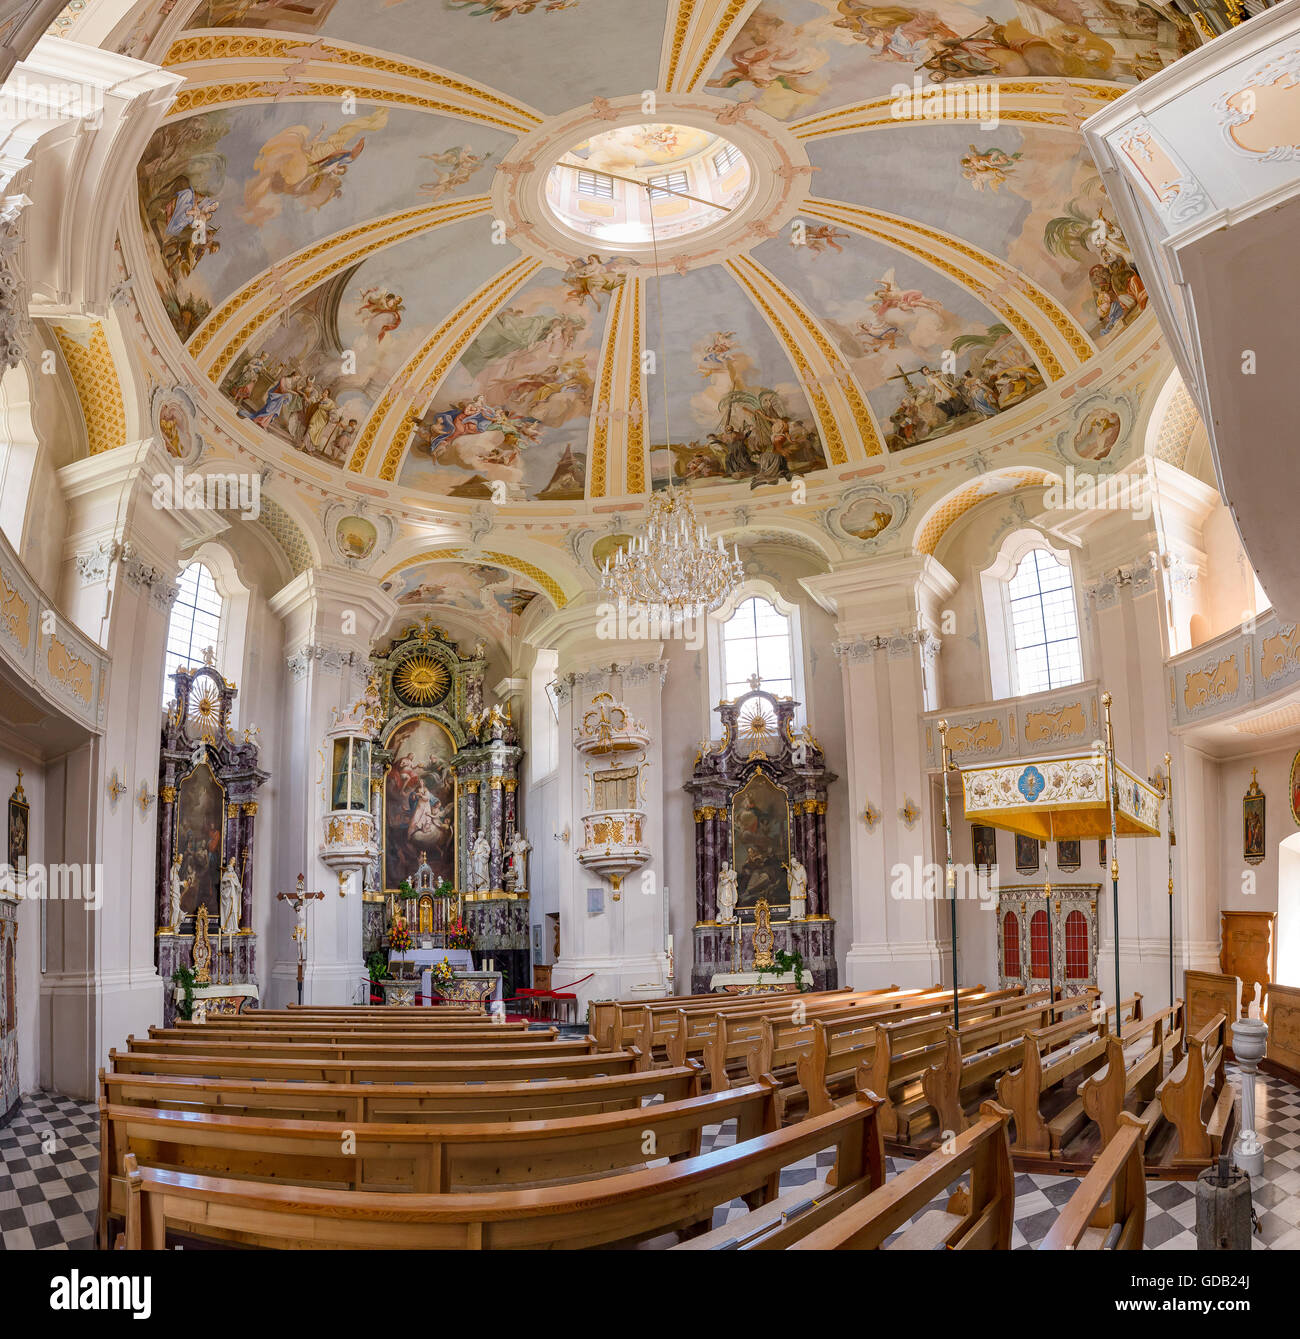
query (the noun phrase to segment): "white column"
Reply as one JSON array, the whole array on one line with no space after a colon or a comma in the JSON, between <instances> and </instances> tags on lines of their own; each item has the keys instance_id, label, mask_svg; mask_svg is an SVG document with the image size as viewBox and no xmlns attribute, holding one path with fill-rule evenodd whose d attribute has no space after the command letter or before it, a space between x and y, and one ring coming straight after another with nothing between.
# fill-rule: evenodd
<instances>
[{"instance_id":1,"label":"white column","mask_svg":"<svg viewBox=\"0 0 1300 1339\"><path fill-rule=\"evenodd\" d=\"M280 794L279 830L273 835L262 828L259 839L274 841L271 894L294 891L298 873L306 875L306 891L324 891L325 897L308 904L308 945L304 976L303 1003L340 1004L356 1001L365 976L359 880L354 874L341 886L338 875L319 859L323 817L330 809L328 761L324 751L325 732L334 724L333 710L346 711L364 693L370 668L369 651L374 636L396 614L396 603L376 588L373 579L345 571L312 569L301 574L270 599L270 607L284 621L287 680L281 742L282 776L273 780ZM297 952L292 939L294 916L286 902L272 916L274 965L267 991L267 1007L280 1007L297 999Z\"/></svg>"},{"instance_id":2,"label":"white column","mask_svg":"<svg viewBox=\"0 0 1300 1339\"><path fill-rule=\"evenodd\" d=\"M909 871L903 885L914 893L921 891L911 873L936 859L930 836L933 826L931 789L926 778L920 716L934 706L935 664L943 603L957 587L951 575L930 557L920 556L868 561L801 582L837 620L836 652L843 670L851 833L852 941L846 960L847 985L865 987L894 982L904 985L933 984L947 975L934 920L934 901L893 895L899 866ZM870 827L862 817L869 803L880 816Z\"/></svg>"},{"instance_id":3,"label":"white column","mask_svg":"<svg viewBox=\"0 0 1300 1339\"><path fill-rule=\"evenodd\" d=\"M634 988L660 983L666 978L663 819L662 695L667 671L660 641L601 639L596 605L589 601L553 614L530 631L530 642L558 650L559 736L556 829L569 834L556 863L561 950L552 975L556 987L591 975L577 990L579 1019L589 1000L626 997ZM585 779L587 758L574 748L574 735L597 693L609 692L647 727L651 742L645 758L645 835L652 853L649 862L625 878L617 895L608 880L581 865L575 855L583 840L582 816L587 807ZM604 910L593 914L588 911L588 889L602 889ZM534 840L551 840L544 833Z\"/></svg>"}]
</instances>

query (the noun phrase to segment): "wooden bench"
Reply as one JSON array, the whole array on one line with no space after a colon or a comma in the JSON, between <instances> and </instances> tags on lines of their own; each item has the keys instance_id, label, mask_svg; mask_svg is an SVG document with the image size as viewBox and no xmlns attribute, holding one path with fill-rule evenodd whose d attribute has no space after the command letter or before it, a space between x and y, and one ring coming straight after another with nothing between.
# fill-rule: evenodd
<instances>
[{"instance_id":1,"label":"wooden bench","mask_svg":"<svg viewBox=\"0 0 1300 1339\"><path fill-rule=\"evenodd\" d=\"M952 992L942 989L929 989L856 1002L844 1008L811 1013L793 1008L789 1013L739 1019L724 1016L712 1041L705 1046L704 1062L712 1080L719 1082L738 1073L744 1075L753 1071L780 1074L784 1071L792 1080L798 1054L811 1043L813 1023L819 1019L837 1025L863 1019L897 1022L951 1014ZM959 997L963 1008L980 1008L985 1001L1002 1001L1014 997L1015 991L985 992L982 986L960 988Z\"/></svg>"},{"instance_id":2,"label":"wooden bench","mask_svg":"<svg viewBox=\"0 0 1300 1339\"><path fill-rule=\"evenodd\" d=\"M875 992L830 992L817 995L785 993L775 993L758 996L728 998L724 1008L677 1010L643 1010L639 1016L629 1009L621 1012L624 1030L631 1029L631 1044L636 1045L655 1062L680 1065L688 1058L700 1058L722 1019L735 1023L771 1016L784 1017L794 1013L818 1015L898 997Z\"/></svg>"},{"instance_id":3,"label":"wooden bench","mask_svg":"<svg viewBox=\"0 0 1300 1339\"><path fill-rule=\"evenodd\" d=\"M1230 1034L1226 1017L1219 1013L1188 1041L1186 1053L1155 1091L1162 1113L1174 1130L1174 1141L1167 1154L1169 1165L1208 1164L1219 1157L1234 1109L1234 1090L1225 1083L1225 1055Z\"/></svg>"},{"instance_id":4,"label":"wooden bench","mask_svg":"<svg viewBox=\"0 0 1300 1339\"><path fill-rule=\"evenodd\" d=\"M110 1217L123 1214L127 1153L142 1166L243 1180L351 1190L436 1194L586 1182L662 1159L673 1161L700 1155L704 1127L735 1122L737 1143L758 1137L776 1128L770 1086L752 1085L745 1088L629 1110L539 1121L440 1124L309 1121L101 1105L101 1242L111 1239ZM763 1200L777 1193L773 1185L754 1193Z\"/></svg>"},{"instance_id":5,"label":"wooden bench","mask_svg":"<svg viewBox=\"0 0 1300 1339\"><path fill-rule=\"evenodd\" d=\"M1141 1250L1143 1246L1146 1210L1144 1151L1145 1125L1130 1112L1120 1114L1118 1130L1062 1210L1038 1250Z\"/></svg>"},{"instance_id":6,"label":"wooden bench","mask_svg":"<svg viewBox=\"0 0 1300 1339\"><path fill-rule=\"evenodd\" d=\"M922 1078L933 1064L941 1060L949 1028L946 1018L906 1023L878 1025L870 1042L871 1090L882 1099L880 1122L885 1138L908 1143L922 1130L938 1121L921 1085ZM1030 1025L1041 1016L1039 1009L1053 1007L1045 992L1035 992L1009 1004L991 1020L978 1020L967 1027L978 1028L988 1021L998 1028L1014 1028L1020 1021Z\"/></svg>"},{"instance_id":7,"label":"wooden bench","mask_svg":"<svg viewBox=\"0 0 1300 1339\"><path fill-rule=\"evenodd\" d=\"M1007 1129L1010 1113L991 1102L983 1104L979 1118L971 1127L797 1241L790 1248L802 1250L875 1249L906 1250L1009 1250L1014 1219L1015 1181L1011 1161ZM919 1212L968 1172L971 1185L953 1190L945 1208Z\"/></svg>"},{"instance_id":8,"label":"wooden bench","mask_svg":"<svg viewBox=\"0 0 1300 1339\"><path fill-rule=\"evenodd\" d=\"M1105 1038L1106 1063L1078 1087L1085 1112L1098 1128L1102 1148L1118 1133L1120 1116L1131 1093L1135 1095L1141 1109L1138 1113L1148 1144L1156 1126L1163 1117L1156 1090L1165 1076L1165 1062L1171 1056L1177 1062L1182 1042L1182 1001L1174 1004L1125 1031L1123 1041L1111 1034Z\"/></svg>"},{"instance_id":9,"label":"wooden bench","mask_svg":"<svg viewBox=\"0 0 1300 1339\"><path fill-rule=\"evenodd\" d=\"M561 1040L539 1034L538 1041L526 1040L514 1034L467 1039L412 1040L397 1036L386 1042L354 1041L337 1042L291 1039L269 1041L254 1037L247 1040L195 1039L175 1040L155 1037L127 1039L128 1049L166 1055L253 1056L261 1058L371 1060L435 1059L477 1055L504 1058L544 1054L553 1056L592 1054L595 1049L592 1038Z\"/></svg>"},{"instance_id":10,"label":"wooden bench","mask_svg":"<svg viewBox=\"0 0 1300 1339\"><path fill-rule=\"evenodd\" d=\"M373 1037L377 1039L397 1035L448 1037L490 1035L543 1035L548 1029L534 1029L526 1022L493 1021L480 1015L471 1021L457 1022L437 1021L394 1024L375 1024L364 1022L318 1020L307 1022L285 1019L264 1021L253 1018L240 1022L225 1016L217 1016L202 1024L179 1019L171 1028L150 1030L181 1038L220 1034L232 1038L261 1035L272 1036Z\"/></svg>"},{"instance_id":11,"label":"wooden bench","mask_svg":"<svg viewBox=\"0 0 1300 1339\"><path fill-rule=\"evenodd\" d=\"M756 1004L761 1004L773 998L781 1002L789 1002L785 993L774 996L734 996L719 994L684 997L669 996L659 1000L614 1002L601 1016L606 1021L604 1032L592 1028L602 1049L615 1049L632 1042L644 1027L647 1014L652 1019L659 1014L670 1015L674 1020L679 1012L716 1014L720 1012L744 1012ZM847 987L833 991L808 992L794 996L811 1005L832 996L849 997L856 994Z\"/></svg>"},{"instance_id":12,"label":"wooden bench","mask_svg":"<svg viewBox=\"0 0 1300 1339\"><path fill-rule=\"evenodd\" d=\"M252 1078L331 1083L452 1083L505 1082L529 1079L578 1078L607 1074L626 1074L642 1067L640 1054L633 1048L622 1051L574 1055L548 1053L522 1058L502 1059L491 1057L381 1061L312 1059L283 1059L249 1056L180 1056L145 1052L109 1050L110 1067L119 1073L211 1076L215 1078Z\"/></svg>"},{"instance_id":13,"label":"wooden bench","mask_svg":"<svg viewBox=\"0 0 1300 1339\"><path fill-rule=\"evenodd\" d=\"M709 1226L716 1209L739 1198L767 1196L785 1168L828 1148L835 1148L835 1182L808 1211L827 1217L883 1183L883 1159L872 1097L860 1093L857 1102L808 1121L696 1157L587 1182L538 1189L436 1194L355 1191L279 1185L139 1167L133 1155L124 1157L124 1177L115 1179L112 1209L123 1217L125 1249L165 1249L168 1231L224 1242L274 1249L569 1249L655 1240L670 1232L696 1233ZM800 1232L798 1206L789 1206L764 1229L777 1246ZM765 1215L765 1205L750 1212Z\"/></svg>"},{"instance_id":14,"label":"wooden bench","mask_svg":"<svg viewBox=\"0 0 1300 1339\"><path fill-rule=\"evenodd\" d=\"M938 1061L921 1075L921 1088L924 1099L934 1111L940 1131L958 1133L968 1126L967 1105L1013 1066L1023 1063L1027 1047L1037 1046L1031 1035L1054 1029L1068 1037L1089 1026L1095 991L1030 1007L1008 1016L947 1030Z\"/></svg>"},{"instance_id":15,"label":"wooden bench","mask_svg":"<svg viewBox=\"0 0 1300 1339\"><path fill-rule=\"evenodd\" d=\"M693 1058L702 1059L712 1087L723 1088L733 1081L748 1082L754 1069L749 1056L755 1044L762 1048L767 1024L806 1027L811 1019L867 1015L877 1018L907 1016L934 1011L938 997L927 992L909 991L890 994L846 997L807 1005L804 996L768 996L765 1001L747 1010L660 1018L656 1041L662 1041L669 1063L679 1064ZM650 1034L644 1029L635 1043L644 1051ZM770 1062L757 1071L764 1074L773 1071Z\"/></svg>"},{"instance_id":16,"label":"wooden bench","mask_svg":"<svg viewBox=\"0 0 1300 1339\"><path fill-rule=\"evenodd\" d=\"M1067 1144L1088 1122L1082 1099L1076 1095L1061 1098L1072 1079L1077 1088L1079 1074L1089 1075L1104 1060L1107 1036L1116 1014L1112 1006L1099 1016L1095 1011L1085 1020L1071 1020L1032 1032L1026 1037L1019 1068L1001 1074L996 1085L999 1103L1013 1112L1013 1152L1021 1157L1060 1158ZM1140 1021L1142 996L1138 993L1121 1003L1120 1020L1128 1024Z\"/></svg>"},{"instance_id":17,"label":"wooden bench","mask_svg":"<svg viewBox=\"0 0 1300 1339\"><path fill-rule=\"evenodd\" d=\"M571 1079L527 1079L513 1082L365 1084L290 1082L258 1079L214 1078L190 1075L100 1073L100 1096L111 1106L140 1106L286 1119L362 1122L532 1120L632 1109L650 1101L673 1102L701 1094L700 1067L696 1066Z\"/></svg>"}]
</instances>

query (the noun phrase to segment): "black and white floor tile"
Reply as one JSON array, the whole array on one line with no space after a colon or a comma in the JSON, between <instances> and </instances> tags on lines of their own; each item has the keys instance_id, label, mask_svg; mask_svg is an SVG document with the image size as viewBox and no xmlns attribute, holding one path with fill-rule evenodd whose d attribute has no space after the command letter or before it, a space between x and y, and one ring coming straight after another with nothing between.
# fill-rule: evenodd
<instances>
[{"instance_id":1,"label":"black and white floor tile","mask_svg":"<svg viewBox=\"0 0 1300 1339\"><path fill-rule=\"evenodd\" d=\"M0 1249L84 1249L92 1247L98 1172L98 1118L94 1105L39 1093L25 1096L11 1124L0 1129ZM1300 1090L1280 1079L1261 1075L1257 1089L1257 1129L1266 1151L1264 1171L1252 1194L1259 1228L1254 1249L1300 1250ZM1148 1181L1147 1249L1195 1249L1195 1190L1193 1181ZM1013 1249L1031 1249L1037 1246L1078 1183L1074 1177L1018 1173ZM829 1150L788 1168L781 1178L782 1193L825 1178L834 1158ZM704 1151L732 1143L731 1127L706 1130ZM717 1211L715 1227L744 1214L745 1206L738 1202ZM890 1157L888 1174L895 1175L910 1164ZM1230 1079L1235 1085L1238 1078L1230 1066Z\"/></svg>"}]
</instances>

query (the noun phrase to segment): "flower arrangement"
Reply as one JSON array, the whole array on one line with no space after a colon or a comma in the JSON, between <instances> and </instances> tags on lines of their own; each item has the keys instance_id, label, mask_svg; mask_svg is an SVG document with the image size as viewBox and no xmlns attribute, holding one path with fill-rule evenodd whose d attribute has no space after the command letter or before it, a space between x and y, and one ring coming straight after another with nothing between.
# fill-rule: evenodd
<instances>
[{"instance_id":1,"label":"flower arrangement","mask_svg":"<svg viewBox=\"0 0 1300 1339\"><path fill-rule=\"evenodd\" d=\"M431 982L432 987L436 989L450 987L455 981L455 973L450 964L448 959L444 958L438 963L432 966L430 970Z\"/></svg>"},{"instance_id":2,"label":"flower arrangement","mask_svg":"<svg viewBox=\"0 0 1300 1339\"><path fill-rule=\"evenodd\" d=\"M413 947L413 937L404 917L398 917L390 928L389 933L389 946L391 951L397 953L406 953Z\"/></svg>"},{"instance_id":3,"label":"flower arrangement","mask_svg":"<svg viewBox=\"0 0 1300 1339\"><path fill-rule=\"evenodd\" d=\"M471 949L473 945L473 938L471 933L461 917L448 925L446 935L447 947L457 949Z\"/></svg>"}]
</instances>

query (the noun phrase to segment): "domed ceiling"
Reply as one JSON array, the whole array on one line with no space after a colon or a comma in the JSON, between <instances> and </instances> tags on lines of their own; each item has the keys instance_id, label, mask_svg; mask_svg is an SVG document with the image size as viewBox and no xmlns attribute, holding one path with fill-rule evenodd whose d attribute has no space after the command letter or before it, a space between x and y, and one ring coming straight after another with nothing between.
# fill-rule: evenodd
<instances>
[{"instance_id":1,"label":"domed ceiling","mask_svg":"<svg viewBox=\"0 0 1300 1339\"><path fill-rule=\"evenodd\" d=\"M1112 0L993 0L875 5L844 0L206 0L151 56L188 81L138 165L139 254L197 378L216 390L231 431L262 452L316 462L321 473L414 498L573 503L638 495L671 479L747 497L789 497L789 479L833 480L835 471L932 444L973 449L1094 359L1130 325L1155 319L1076 127L1095 109L1181 52L1183 21L1159 5ZM613 249L595 236L612 205L597 186L567 188L568 212L556 213L546 182L563 158L643 180L681 170L688 183L653 199L654 237ZM485 569L445 598L503 610L516 598ZM680 211L715 210L716 224L686 230Z\"/></svg>"}]
</instances>

